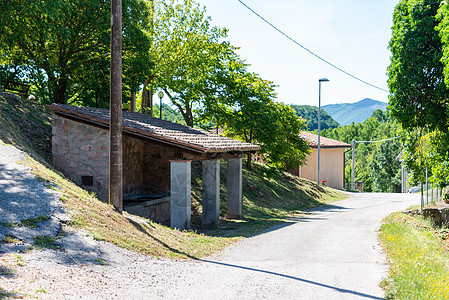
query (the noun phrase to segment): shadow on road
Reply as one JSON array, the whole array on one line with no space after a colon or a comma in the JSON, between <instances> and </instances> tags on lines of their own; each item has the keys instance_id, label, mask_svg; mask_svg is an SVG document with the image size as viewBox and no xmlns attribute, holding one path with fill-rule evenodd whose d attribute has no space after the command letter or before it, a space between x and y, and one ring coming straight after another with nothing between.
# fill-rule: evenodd
<instances>
[{"instance_id":1,"label":"shadow on road","mask_svg":"<svg viewBox=\"0 0 449 300\"><path fill-rule=\"evenodd\" d=\"M355 295L361 297L369 299L383 299L383 298L363 293L341 288L336 287L321 283L305 279L275 272L264 270L247 267L230 264L221 262L205 260L199 260L199 261L212 264L223 266L251 271L286 278L299 281L305 283L333 290L345 294Z\"/></svg>"},{"instance_id":2,"label":"shadow on road","mask_svg":"<svg viewBox=\"0 0 449 300\"><path fill-rule=\"evenodd\" d=\"M348 210L349 208L331 204L327 204L321 206L306 210L295 216L289 218L284 222L278 225L275 225L266 230L263 231L258 234L254 235L255 236L274 231L299 223L315 221L324 220L327 219L315 216L315 213L318 212L328 211L337 213Z\"/></svg>"}]
</instances>

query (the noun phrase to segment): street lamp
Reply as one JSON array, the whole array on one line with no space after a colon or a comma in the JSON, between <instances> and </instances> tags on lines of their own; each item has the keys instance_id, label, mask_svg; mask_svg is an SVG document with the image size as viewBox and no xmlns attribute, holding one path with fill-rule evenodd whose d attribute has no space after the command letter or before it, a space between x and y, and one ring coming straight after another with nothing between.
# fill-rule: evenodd
<instances>
[{"instance_id":1,"label":"street lamp","mask_svg":"<svg viewBox=\"0 0 449 300\"><path fill-rule=\"evenodd\" d=\"M328 82L330 81L326 78L322 78L320 79L319 80L319 98L318 117L318 150L317 155L318 153L317 162L317 183L320 184L320 133L321 129L320 120L321 100L321 83L324 82Z\"/></svg>"},{"instance_id":2,"label":"street lamp","mask_svg":"<svg viewBox=\"0 0 449 300\"><path fill-rule=\"evenodd\" d=\"M164 93L161 91L158 92L158 96L160 99L160 119L162 119L162 98L164 97Z\"/></svg>"}]
</instances>

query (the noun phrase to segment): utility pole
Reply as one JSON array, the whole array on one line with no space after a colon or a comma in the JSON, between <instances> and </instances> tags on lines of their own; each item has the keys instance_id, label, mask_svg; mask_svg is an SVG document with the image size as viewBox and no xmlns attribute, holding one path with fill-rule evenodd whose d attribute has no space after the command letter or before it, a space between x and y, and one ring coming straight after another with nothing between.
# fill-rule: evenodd
<instances>
[{"instance_id":1,"label":"utility pole","mask_svg":"<svg viewBox=\"0 0 449 300\"><path fill-rule=\"evenodd\" d=\"M352 169L351 186L351 190L355 190L355 139L353 139L352 142Z\"/></svg>"},{"instance_id":2,"label":"utility pole","mask_svg":"<svg viewBox=\"0 0 449 300\"><path fill-rule=\"evenodd\" d=\"M122 0L112 0L111 5L111 58L110 67L111 71L110 98L110 123L109 166L109 203L113 205L118 212L122 213L123 209L123 181L122 176L123 172L122 157Z\"/></svg>"}]
</instances>

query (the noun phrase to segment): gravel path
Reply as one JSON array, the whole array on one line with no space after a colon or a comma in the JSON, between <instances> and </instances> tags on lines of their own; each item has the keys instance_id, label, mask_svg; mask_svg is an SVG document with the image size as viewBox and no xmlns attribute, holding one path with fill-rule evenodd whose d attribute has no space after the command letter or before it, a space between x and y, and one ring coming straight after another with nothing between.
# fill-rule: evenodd
<instances>
[{"instance_id":1,"label":"gravel path","mask_svg":"<svg viewBox=\"0 0 449 300\"><path fill-rule=\"evenodd\" d=\"M23 152L9 145L0 144L0 241L6 236L11 236L19 239L24 243L18 244L0 244L0 252L5 252L26 249L34 243L33 237L38 235L51 236L57 235L61 228L61 221L67 221L68 217L64 212L57 193L53 190L46 187L44 183L31 174L29 168L18 162L24 159ZM37 227L33 228L22 226L23 220L30 220L44 216L49 219L39 223Z\"/></svg>"},{"instance_id":2,"label":"gravel path","mask_svg":"<svg viewBox=\"0 0 449 300\"><path fill-rule=\"evenodd\" d=\"M418 201L418 195L400 194L354 194L349 199L308 212L304 216L292 219L287 223L262 234L235 244L215 256L196 261L179 261L153 258L133 253L104 242L97 242L81 232L71 232L60 241L61 250L35 250L20 254L2 253L0 285L4 289L17 291L22 295L44 299L274 299L381 299L383 292L377 285L386 273L385 259L377 242L377 230L383 217L394 211L404 209ZM9 186L2 181L2 189ZM16 270L11 275L6 274L12 269Z\"/></svg>"}]
</instances>

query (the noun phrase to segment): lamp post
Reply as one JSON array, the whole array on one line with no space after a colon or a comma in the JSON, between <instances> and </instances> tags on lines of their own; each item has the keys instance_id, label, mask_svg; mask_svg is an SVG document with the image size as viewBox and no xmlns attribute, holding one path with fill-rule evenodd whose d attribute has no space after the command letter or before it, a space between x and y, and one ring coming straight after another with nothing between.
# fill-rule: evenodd
<instances>
[{"instance_id":1,"label":"lamp post","mask_svg":"<svg viewBox=\"0 0 449 300\"><path fill-rule=\"evenodd\" d=\"M317 161L317 180L318 186L320 183L320 135L321 127L320 120L321 100L321 84L322 82L326 82L330 81L326 78L323 78L319 79L319 98L318 117L318 147L317 156L318 154Z\"/></svg>"},{"instance_id":2,"label":"lamp post","mask_svg":"<svg viewBox=\"0 0 449 300\"><path fill-rule=\"evenodd\" d=\"M160 100L160 119L162 119L162 98L164 97L164 93L161 91L159 91L158 94L158 96Z\"/></svg>"}]
</instances>

